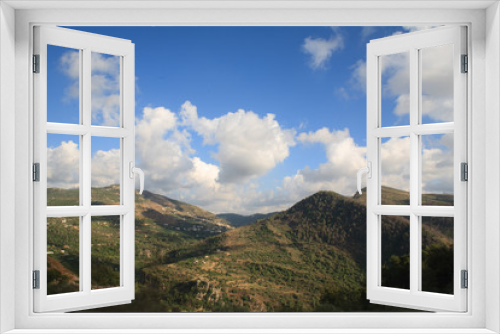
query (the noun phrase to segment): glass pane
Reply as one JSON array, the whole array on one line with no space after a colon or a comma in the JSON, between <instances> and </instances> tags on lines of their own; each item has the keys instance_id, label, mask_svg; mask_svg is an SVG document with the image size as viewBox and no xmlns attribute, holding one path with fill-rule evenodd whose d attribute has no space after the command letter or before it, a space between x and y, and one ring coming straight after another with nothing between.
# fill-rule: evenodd
<instances>
[{"instance_id":1,"label":"glass pane","mask_svg":"<svg viewBox=\"0 0 500 334\"><path fill-rule=\"evenodd\" d=\"M91 205L120 205L120 186L121 164L121 138L93 137L91 139L92 154L91 169L91 181L92 185L91 196Z\"/></svg>"},{"instance_id":2,"label":"glass pane","mask_svg":"<svg viewBox=\"0 0 500 334\"><path fill-rule=\"evenodd\" d=\"M381 117L382 127L409 125L410 99L409 76L409 51L403 53L380 56L381 90Z\"/></svg>"},{"instance_id":3,"label":"glass pane","mask_svg":"<svg viewBox=\"0 0 500 334\"><path fill-rule=\"evenodd\" d=\"M421 89L422 95L421 110L422 123L453 122L453 91L454 87L453 66L453 45L442 46L430 48L420 50L421 64Z\"/></svg>"},{"instance_id":4,"label":"glass pane","mask_svg":"<svg viewBox=\"0 0 500 334\"><path fill-rule=\"evenodd\" d=\"M79 291L79 268L80 264L79 257L79 251L80 243L79 235L80 217L58 217L56 218L47 218L47 294L49 295Z\"/></svg>"},{"instance_id":5,"label":"glass pane","mask_svg":"<svg viewBox=\"0 0 500 334\"><path fill-rule=\"evenodd\" d=\"M76 206L80 205L79 194L79 183L80 177L79 172L79 165L80 157L79 144L80 140L79 136L75 135L47 134L47 206Z\"/></svg>"},{"instance_id":6,"label":"glass pane","mask_svg":"<svg viewBox=\"0 0 500 334\"><path fill-rule=\"evenodd\" d=\"M80 51L78 50L59 46L47 45L47 122L79 124L80 120Z\"/></svg>"},{"instance_id":7,"label":"glass pane","mask_svg":"<svg viewBox=\"0 0 500 334\"><path fill-rule=\"evenodd\" d=\"M409 289L410 285L410 256L409 252L410 240L410 222L408 216L381 216L381 223L382 247L381 259L382 263L382 286L405 289Z\"/></svg>"},{"instance_id":8,"label":"glass pane","mask_svg":"<svg viewBox=\"0 0 500 334\"><path fill-rule=\"evenodd\" d=\"M120 216L96 216L91 218L91 285L93 290L120 286Z\"/></svg>"},{"instance_id":9,"label":"glass pane","mask_svg":"<svg viewBox=\"0 0 500 334\"><path fill-rule=\"evenodd\" d=\"M94 52L92 52L91 57L91 113L92 117L91 124L101 126L112 126L117 127L121 125L120 118L120 108L121 104L120 93L120 57Z\"/></svg>"},{"instance_id":10,"label":"glass pane","mask_svg":"<svg viewBox=\"0 0 500 334\"><path fill-rule=\"evenodd\" d=\"M425 135L421 136L422 153L422 205L445 206L454 206L454 170L453 165L454 159L453 152L454 138L453 134L442 134L438 135Z\"/></svg>"},{"instance_id":11,"label":"glass pane","mask_svg":"<svg viewBox=\"0 0 500 334\"><path fill-rule=\"evenodd\" d=\"M381 138L381 205L409 205L410 195L409 196L410 178L410 137L396 137L392 138Z\"/></svg>"},{"instance_id":12,"label":"glass pane","mask_svg":"<svg viewBox=\"0 0 500 334\"><path fill-rule=\"evenodd\" d=\"M422 291L441 293L448 294L453 294L454 287L453 283L454 261L454 244L453 240L454 230L454 219L447 217L422 217Z\"/></svg>"}]
</instances>

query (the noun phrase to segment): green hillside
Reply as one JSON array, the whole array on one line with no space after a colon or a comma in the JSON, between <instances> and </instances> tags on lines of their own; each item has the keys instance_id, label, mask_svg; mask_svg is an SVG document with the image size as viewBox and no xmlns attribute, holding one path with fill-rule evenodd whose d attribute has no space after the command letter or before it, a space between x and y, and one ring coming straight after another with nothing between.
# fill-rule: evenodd
<instances>
[{"instance_id":1,"label":"green hillside","mask_svg":"<svg viewBox=\"0 0 500 334\"><path fill-rule=\"evenodd\" d=\"M217 216L227 221L234 227L240 227L252 224L258 221L258 220L267 218L275 214L277 212L273 212L271 213L263 214L259 213L250 215L243 215L232 213L225 213L217 214Z\"/></svg>"},{"instance_id":2,"label":"green hillside","mask_svg":"<svg viewBox=\"0 0 500 334\"><path fill-rule=\"evenodd\" d=\"M131 304L94 310L101 312L214 312L355 311L383 311L396 309L371 304L366 300L365 285L366 247L366 209L362 197L349 198L332 192L322 191L302 200L289 209L249 225L234 229L223 219L194 206L147 192L136 199L136 298ZM453 265L452 222L440 218L423 223L423 238L424 286L429 291L445 292L449 290L449 260ZM409 221L404 217L386 216L382 225L383 285L404 288L408 284L409 264ZM119 258L113 251L112 239L117 245L118 232L113 230L113 223L102 220L94 232L101 240L93 248L104 254L94 260L98 263L92 284L99 287L111 286L115 283L94 281L97 276L114 277ZM70 284L71 278L67 274L48 284L56 287ZM106 197L113 187L96 190ZM446 259L448 265L444 265L440 259Z\"/></svg>"},{"instance_id":3,"label":"green hillside","mask_svg":"<svg viewBox=\"0 0 500 334\"><path fill-rule=\"evenodd\" d=\"M409 205L409 193L405 191L388 187L382 186L381 192L382 198L382 205ZM453 206L454 200L454 196L449 194L422 194L422 205L437 206ZM357 199L366 205L366 188L362 188L362 196L357 193L352 197Z\"/></svg>"}]
</instances>

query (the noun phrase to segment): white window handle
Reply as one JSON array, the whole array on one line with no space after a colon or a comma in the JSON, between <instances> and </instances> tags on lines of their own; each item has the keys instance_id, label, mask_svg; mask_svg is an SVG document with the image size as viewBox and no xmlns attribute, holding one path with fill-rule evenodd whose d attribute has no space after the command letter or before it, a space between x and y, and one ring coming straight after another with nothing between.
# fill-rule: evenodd
<instances>
[{"instance_id":1,"label":"white window handle","mask_svg":"<svg viewBox=\"0 0 500 334\"><path fill-rule=\"evenodd\" d=\"M370 179L372 175L371 170L371 162L367 162L367 167L363 168L360 169L357 173L357 189L360 195L362 194L361 185L362 181L361 178L363 173L367 173L367 178Z\"/></svg>"},{"instance_id":2,"label":"white window handle","mask_svg":"<svg viewBox=\"0 0 500 334\"><path fill-rule=\"evenodd\" d=\"M134 162L131 161L129 164L129 177L132 179L134 179L134 175L136 172L139 176L140 186L139 194L142 194L144 189L144 173L140 168L134 167Z\"/></svg>"}]
</instances>

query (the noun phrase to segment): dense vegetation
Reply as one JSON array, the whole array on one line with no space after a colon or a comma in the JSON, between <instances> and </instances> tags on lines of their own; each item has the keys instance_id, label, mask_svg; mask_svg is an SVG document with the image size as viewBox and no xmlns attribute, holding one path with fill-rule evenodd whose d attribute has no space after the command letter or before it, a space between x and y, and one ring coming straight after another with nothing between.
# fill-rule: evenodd
<instances>
[{"instance_id":1,"label":"dense vegetation","mask_svg":"<svg viewBox=\"0 0 500 334\"><path fill-rule=\"evenodd\" d=\"M393 311L398 309L371 304L366 300L365 281L366 253L366 210L362 197L350 198L331 192L321 191L299 202L289 209L246 226L235 228L227 221L197 207L148 192L136 198L136 299L130 304L94 310L102 312L275 312L310 311L324 312L375 311ZM423 222L423 290L449 293L453 286L451 278L453 274L453 220L435 219ZM115 286L119 283L119 221L117 217L95 217L92 224L92 288ZM409 220L405 217L386 216L383 220L382 229L383 285L406 288L409 283ZM78 280L69 275L77 276L77 267L56 252L50 260L66 271L53 272L49 284L54 293L66 292L63 286L77 286ZM70 249L78 249L78 230L53 224L48 236L51 247L61 250L67 242ZM111 198L116 187L92 189L103 198ZM398 201L396 191L385 189L392 197L389 201Z\"/></svg>"},{"instance_id":2,"label":"dense vegetation","mask_svg":"<svg viewBox=\"0 0 500 334\"><path fill-rule=\"evenodd\" d=\"M274 213L260 214L260 213L249 215L242 215L231 213L225 213L217 214L217 216L227 221L234 227L240 227L252 224L258 221L258 220L267 218L275 214L277 212L272 212Z\"/></svg>"}]
</instances>

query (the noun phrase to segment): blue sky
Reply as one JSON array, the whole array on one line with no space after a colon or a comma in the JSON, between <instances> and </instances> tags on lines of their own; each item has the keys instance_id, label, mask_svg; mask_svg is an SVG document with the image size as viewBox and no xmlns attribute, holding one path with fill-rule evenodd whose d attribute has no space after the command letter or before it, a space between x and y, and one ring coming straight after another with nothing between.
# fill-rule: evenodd
<instances>
[{"instance_id":1,"label":"blue sky","mask_svg":"<svg viewBox=\"0 0 500 334\"><path fill-rule=\"evenodd\" d=\"M366 107L364 71L366 44L369 40L407 32L413 29L397 27L249 27L70 27L79 30L131 40L136 46L136 86L137 160L146 170L146 188L219 212L228 211L247 213L285 208L300 198L320 189L332 190L348 195L353 195L355 170L364 164L364 148L366 144ZM49 77L49 107L53 120L68 121L77 100L68 98L70 68L60 70L65 51L53 47L47 63L54 66ZM398 111L398 99L403 93L390 86L391 78L398 79L395 73L405 71L404 58L386 72L387 88L384 92L384 125L399 125L407 116ZM238 131L229 132L230 126L253 127L265 137L268 133L270 142L240 148L235 143L239 140ZM148 133L157 128L154 122L163 122L164 128L158 134L159 145L155 152L144 153L153 146ZM110 59L104 57L98 61L108 65L100 68L108 83L113 81ZM92 153L118 148L104 140L92 146ZM342 165L335 159L350 151L356 157ZM166 156L170 151L178 154L175 166ZM149 161L158 155L167 160L163 163ZM49 140L48 147L55 149L60 142ZM238 201L228 200L239 196L253 199ZM205 186L212 195L200 194ZM248 156L248 169L243 160ZM161 174L172 173L171 179ZM251 157L256 150L262 154ZM111 88L105 96L114 94Z\"/></svg>"}]
</instances>

